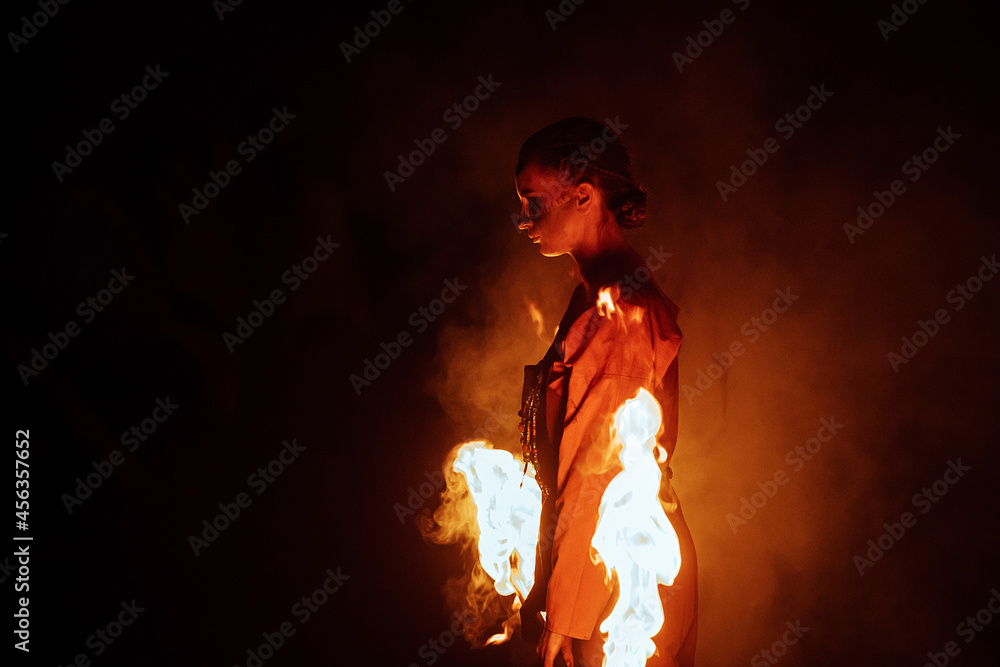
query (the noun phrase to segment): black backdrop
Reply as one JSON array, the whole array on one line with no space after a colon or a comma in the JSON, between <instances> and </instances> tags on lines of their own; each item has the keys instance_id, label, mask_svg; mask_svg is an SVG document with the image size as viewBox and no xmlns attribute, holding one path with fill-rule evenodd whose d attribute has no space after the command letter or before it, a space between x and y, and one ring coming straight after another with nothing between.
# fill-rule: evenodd
<instances>
[{"instance_id":1,"label":"black backdrop","mask_svg":"<svg viewBox=\"0 0 1000 667\"><path fill-rule=\"evenodd\" d=\"M249 665L266 632L295 629L265 664L512 664L529 654L523 645L474 650L454 638L443 586L465 567L457 548L425 543L415 517L436 505L435 473L453 444L480 435L513 448L520 365L537 360L574 284L570 261L541 259L510 222L516 149L532 131L569 114L620 122L639 177L651 192L649 223L632 236L639 251L671 254L654 278L681 307L683 403L676 479L700 554L700 664L737 664L810 664L925 664L994 665L1000 628L987 604L999 584L996 498L997 283L988 281L996 251L996 66L992 24L977 3L623 2L389 3L247 2L57 4L19 1L7 6L7 213L0 229L7 378L5 429L30 431L30 521L30 581L31 653L14 652L21 664L170 665ZM807 460L795 452L830 418L844 426ZM5 548L2 585L17 612L16 547ZM307 615L296 604L326 583L337 591ZM776 289L798 296L788 313L771 318ZM810 628L794 645L782 645L785 623ZM544 315L540 333L529 315L529 301ZM856 230L859 205L875 216ZM737 341L746 351L718 368ZM904 511L914 519L898 536Z\"/></svg>"}]
</instances>

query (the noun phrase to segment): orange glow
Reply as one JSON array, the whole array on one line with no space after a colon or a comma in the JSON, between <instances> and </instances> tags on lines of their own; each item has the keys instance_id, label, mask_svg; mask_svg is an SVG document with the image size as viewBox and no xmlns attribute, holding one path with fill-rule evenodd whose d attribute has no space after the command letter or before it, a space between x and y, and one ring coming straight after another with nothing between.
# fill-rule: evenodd
<instances>
[{"instance_id":1,"label":"orange glow","mask_svg":"<svg viewBox=\"0 0 1000 667\"><path fill-rule=\"evenodd\" d=\"M532 320L536 328L536 335L540 338L545 339L544 326L544 320L541 312L534 302L528 301L529 312Z\"/></svg>"},{"instance_id":2,"label":"orange glow","mask_svg":"<svg viewBox=\"0 0 1000 667\"><path fill-rule=\"evenodd\" d=\"M666 453L656 442L655 437L661 426L660 406L648 391L641 388L636 397L627 401L616 413L612 430L613 444L621 446L619 456L623 469L609 484L602 498L598 523L592 543L618 590L616 605L600 626L601 633L606 635L604 664L613 667L641 667L655 651L653 638L663 626L664 616L657 584L672 585L681 565L679 541L659 498L661 475L660 463L665 461Z\"/></svg>"}]
</instances>

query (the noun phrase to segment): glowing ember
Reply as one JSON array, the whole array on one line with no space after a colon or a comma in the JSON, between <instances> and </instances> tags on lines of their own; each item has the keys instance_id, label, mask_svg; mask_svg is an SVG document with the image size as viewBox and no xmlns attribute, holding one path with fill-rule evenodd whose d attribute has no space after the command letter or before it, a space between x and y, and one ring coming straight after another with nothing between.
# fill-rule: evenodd
<instances>
[{"instance_id":1,"label":"glowing ember","mask_svg":"<svg viewBox=\"0 0 1000 667\"><path fill-rule=\"evenodd\" d=\"M609 484L602 498L598 523L592 543L612 580L617 579L618 598L610 614L601 624L600 629L606 635L604 664L614 667L641 667L655 651L653 639L663 625L664 617L657 584L672 585L681 565L679 541L658 497L661 478L660 464L666 459L666 453L654 440L662 422L659 405L648 391L641 388L636 397L627 401L616 413L612 433L613 440L621 443L620 460L624 469Z\"/></svg>"},{"instance_id":2,"label":"glowing ember","mask_svg":"<svg viewBox=\"0 0 1000 667\"><path fill-rule=\"evenodd\" d=\"M517 611L534 584L535 554L541 511L541 492L530 466L525 476L523 466L509 451L493 449L485 442L469 442L460 447L452 468L463 475L476 508L476 515L479 532L478 545L479 561L484 571L493 579L495 589L501 596L518 595L511 610L516 614L504 623L504 632L490 638L487 643L501 643L512 635Z\"/></svg>"}]
</instances>

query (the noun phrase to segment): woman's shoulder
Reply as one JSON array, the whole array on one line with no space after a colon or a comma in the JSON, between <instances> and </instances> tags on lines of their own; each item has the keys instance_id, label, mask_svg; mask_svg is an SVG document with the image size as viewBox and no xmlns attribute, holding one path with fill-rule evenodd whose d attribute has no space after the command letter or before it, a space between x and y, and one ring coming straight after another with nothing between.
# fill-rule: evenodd
<instances>
[{"instance_id":1,"label":"woman's shoulder","mask_svg":"<svg viewBox=\"0 0 1000 667\"><path fill-rule=\"evenodd\" d=\"M557 343L565 342L563 359L570 359L587 350L593 353L630 356L649 345L679 347L682 334L677 322L678 307L654 284L644 284L631 287L623 283L603 286L594 298L588 297L586 289L581 286L574 293L573 303L560 327Z\"/></svg>"},{"instance_id":2,"label":"woman's shoulder","mask_svg":"<svg viewBox=\"0 0 1000 667\"><path fill-rule=\"evenodd\" d=\"M634 288L629 288L631 294L623 290L623 299L645 310L653 324L668 337L675 337L680 338L682 335L677 322L680 311L679 306L673 301L651 280Z\"/></svg>"},{"instance_id":3,"label":"woman's shoulder","mask_svg":"<svg viewBox=\"0 0 1000 667\"><path fill-rule=\"evenodd\" d=\"M600 287L595 297L588 296L588 291L583 283L578 284L574 290L561 325L567 328L591 317L596 313L601 314L615 313L617 303L624 310L640 309L646 311L654 321L662 321L671 323L669 328L678 330L677 321L680 311L679 306L673 301L652 281L641 283L620 281Z\"/></svg>"}]
</instances>

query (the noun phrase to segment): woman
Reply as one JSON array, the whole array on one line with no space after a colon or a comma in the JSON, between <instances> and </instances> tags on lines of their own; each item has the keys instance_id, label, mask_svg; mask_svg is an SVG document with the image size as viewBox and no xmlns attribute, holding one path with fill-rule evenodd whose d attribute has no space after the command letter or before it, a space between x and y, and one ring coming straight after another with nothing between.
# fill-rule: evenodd
<instances>
[{"instance_id":1,"label":"woman","mask_svg":"<svg viewBox=\"0 0 1000 667\"><path fill-rule=\"evenodd\" d=\"M610 128L587 118L567 118L535 133L522 145L516 170L516 185L521 204L519 225L547 258L567 254L575 260L582 283L576 288L552 345L540 363L526 368L521 427L525 461L534 465L544 499L534 588L522 608L522 633L527 640L538 638L538 652L545 667L564 661L567 665L599 667L604 653L598 625L614 604L603 564L593 562L591 548L602 492L620 468L611 463L609 427L612 414L642 386L652 392L663 410L663 427L658 440L671 457L676 442L678 402L677 355L682 335L675 321L679 309L656 288L646 262L627 244L622 230L643 224L646 194L632 179L628 152ZM694 545L669 480L670 470L664 470L660 497L680 541L682 565L672 587L659 586L666 621L654 640L658 650L647 665L692 666L696 639L696 563ZM597 307L600 294L605 288L635 319L621 322Z\"/></svg>"}]
</instances>

